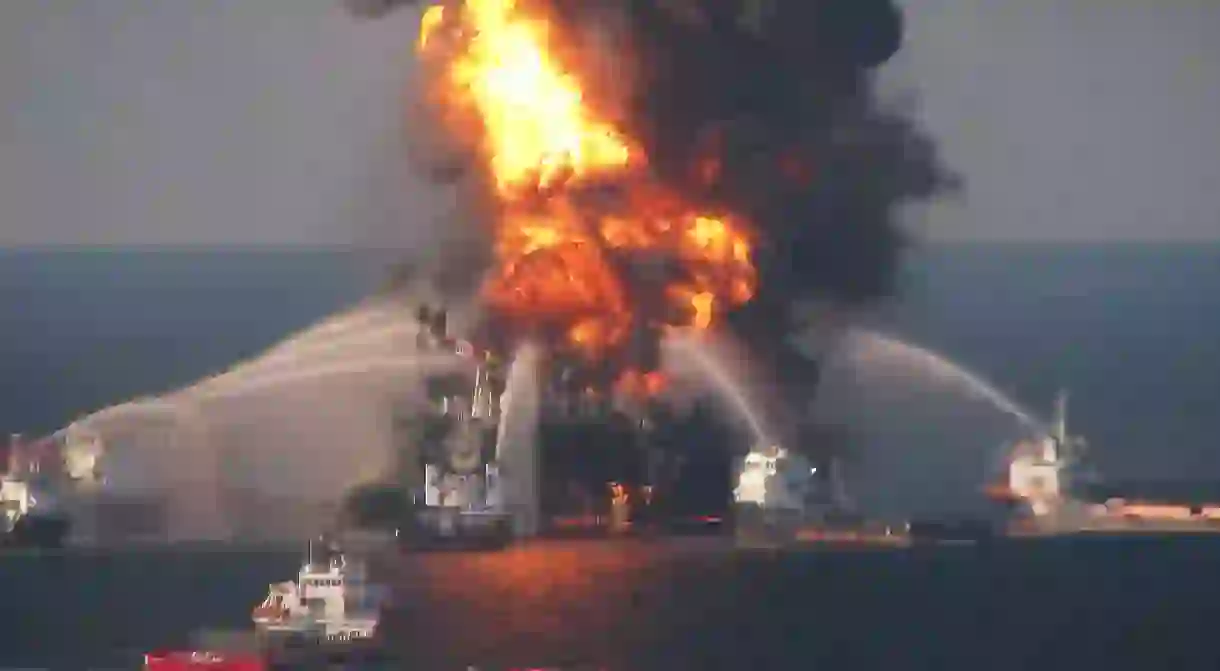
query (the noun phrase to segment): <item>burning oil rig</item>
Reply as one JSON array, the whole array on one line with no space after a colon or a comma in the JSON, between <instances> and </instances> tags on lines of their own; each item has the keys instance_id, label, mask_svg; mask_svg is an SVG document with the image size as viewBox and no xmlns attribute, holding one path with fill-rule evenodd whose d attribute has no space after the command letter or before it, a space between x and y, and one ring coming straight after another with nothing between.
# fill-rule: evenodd
<instances>
[{"instance_id":1,"label":"burning oil rig","mask_svg":"<svg viewBox=\"0 0 1220 671\"><path fill-rule=\"evenodd\" d=\"M418 310L417 351L451 353L469 360L473 368L427 380L427 405L423 408L405 408L396 418L396 462L393 474L384 481L357 489L347 503L359 525L392 524L404 543L445 540L505 543L512 537L580 529L605 531L616 525L715 528L730 514L734 458L745 452L743 439L706 404L680 414L656 396L659 373L630 376L609 387L596 371L550 352L527 361L525 355L517 355L518 371L506 357L449 335L446 310L422 305ZM514 375L530 376L526 383L514 382Z\"/></svg>"},{"instance_id":2,"label":"burning oil rig","mask_svg":"<svg viewBox=\"0 0 1220 671\"><path fill-rule=\"evenodd\" d=\"M604 504L634 497L651 518L716 517L730 509L734 459L757 446L777 471L763 474L770 483L796 455L737 434L718 409L706 403L684 413L661 401L666 380L657 372L660 344L670 332L729 330L754 344L751 354L775 379L781 398L794 399L775 423L793 425L774 440L810 453L804 403L816 385L817 365L785 342L797 327L792 287L816 286L820 296L852 303L883 292L894 251L888 204L940 182L923 172L913 187L905 175L857 203L838 203L855 189L816 188L814 168L841 162L831 154L857 152L830 115L866 108L863 73L891 57L901 42L902 21L892 0L581 1L444 0L425 4L416 41L422 91L440 151L412 153L439 185L463 190L453 227L477 226L476 240L447 271L475 278L485 318L466 345L448 337L444 310L421 310L421 348L463 349L478 371L430 384L430 408L424 421L402 420L408 454L398 469L419 508L464 508L465 517L418 515L424 527L449 528L456 520L498 520L481 526L503 528L508 517L525 534L549 519L598 517ZM415 0L348 0L349 9L376 18ZM527 365L532 384L514 384L521 343L536 343L538 360ZM827 479L835 469L814 459L790 472ZM902 136L902 124L889 124L879 137ZM516 427L518 412L536 426Z\"/></svg>"}]
</instances>

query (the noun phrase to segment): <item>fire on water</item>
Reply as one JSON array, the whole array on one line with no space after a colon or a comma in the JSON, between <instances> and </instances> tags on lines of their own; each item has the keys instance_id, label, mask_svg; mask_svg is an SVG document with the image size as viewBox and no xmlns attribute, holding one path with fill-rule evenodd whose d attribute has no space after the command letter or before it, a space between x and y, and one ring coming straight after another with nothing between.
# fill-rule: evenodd
<instances>
[{"instance_id":1,"label":"fire on water","mask_svg":"<svg viewBox=\"0 0 1220 671\"><path fill-rule=\"evenodd\" d=\"M563 27L543 3L512 0L461 0L430 7L423 16L418 48L423 58L438 69L434 97L454 138L478 138L472 149L494 202L494 266L484 286L484 297L497 312L525 326L558 330L565 344L593 360L624 343L635 328L710 328L729 309L752 299L758 279L752 258L752 239L746 223L734 215L685 201L650 178L649 161L629 130L613 122L588 100L586 67ZM633 269L645 263L663 269L655 279L641 280Z\"/></svg>"}]
</instances>

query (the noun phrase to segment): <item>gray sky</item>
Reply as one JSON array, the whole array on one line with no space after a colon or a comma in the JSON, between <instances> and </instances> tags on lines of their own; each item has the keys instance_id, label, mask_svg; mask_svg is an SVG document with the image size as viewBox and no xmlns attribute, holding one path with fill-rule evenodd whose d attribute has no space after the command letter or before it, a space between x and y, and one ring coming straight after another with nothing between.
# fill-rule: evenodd
<instances>
[{"instance_id":1,"label":"gray sky","mask_svg":"<svg viewBox=\"0 0 1220 671\"><path fill-rule=\"evenodd\" d=\"M922 114L940 141L948 159L969 181L964 203L933 208L922 230L939 238L1068 240L1125 239L1220 239L1220 98L1220 3L1215 0L907 0L909 22L908 49L895 69L921 93Z\"/></svg>"},{"instance_id":2,"label":"gray sky","mask_svg":"<svg viewBox=\"0 0 1220 671\"><path fill-rule=\"evenodd\" d=\"M0 3L0 245L61 243L168 244L400 242L412 219L435 216L437 199L393 172L402 92L408 77L413 24L408 12L380 24L348 20L333 0L6 0ZM921 113L942 142L947 159L970 180L964 201L931 208L919 229L931 239L1220 239L1220 3L1208 0L912 0L907 52L887 74L921 94Z\"/></svg>"}]
</instances>

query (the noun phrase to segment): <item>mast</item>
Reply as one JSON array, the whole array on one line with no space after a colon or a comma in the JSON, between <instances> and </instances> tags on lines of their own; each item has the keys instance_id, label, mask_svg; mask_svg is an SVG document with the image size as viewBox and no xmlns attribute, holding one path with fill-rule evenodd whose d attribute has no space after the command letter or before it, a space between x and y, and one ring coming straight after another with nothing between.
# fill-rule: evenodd
<instances>
[{"instance_id":1,"label":"mast","mask_svg":"<svg viewBox=\"0 0 1220 671\"><path fill-rule=\"evenodd\" d=\"M1060 449L1066 447L1068 437L1067 434L1067 415L1068 393L1066 389L1061 389L1056 396L1054 421L1053 426L1053 435Z\"/></svg>"},{"instance_id":2,"label":"mast","mask_svg":"<svg viewBox=\"0 0 1220 671\"><path fill-rule=\"evenodd\" d=\"M846 488L842 472L842 462L840 458L834 457L828 463L832 505L841 510L850 510L852 506Z\"/></svg>"}]
</instances>

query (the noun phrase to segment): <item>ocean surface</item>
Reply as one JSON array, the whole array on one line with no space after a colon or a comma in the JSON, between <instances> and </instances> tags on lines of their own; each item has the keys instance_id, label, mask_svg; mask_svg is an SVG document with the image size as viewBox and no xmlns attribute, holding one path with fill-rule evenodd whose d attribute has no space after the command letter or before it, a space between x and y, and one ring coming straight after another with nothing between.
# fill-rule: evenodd
<instances>
[{"instance_id":1,"label":"ocean surface","mask_svg":"<svg viewBox=\"0 0 1220 671\"><path fill-rule=\"evenodd\" d=\"M543 542L494 554L439 554L405 557L391 563L382 574L394 588L394 606L383 619L384 633L408 669L602 668L625 671L641 669L1012 669L1216 669L1220 655L1212 630L1220 586L1220 542L1206 538L1023 541L991 547L951 546L911 550L858 548L781 551L734 550L716 540ZM63 669L136 668L142 651L188 645L194 630L248 628L250 609L266 595L267 584L294 575L299 554L286 550L210 552L166 551L44 557L10 555L0 558L5 597L0 604L0 665Z\"/></svg>"},{"instance_id":2,"label":"ocean surface","mask_svg":"<svg viewBox=\"0 0 1220 671\"><path fill-rule=\"evenodd\" d=\"M1220 669L1220 650L1208 635L1220 605L1220 543L1207 539L1126 539L1025 543L988 550L950 548L918 553L873 550L743 554L695 543L643 548L600 544L522 549L499 556L431 557L403 562L394 577L402 607L393 617L393 631L423 669L578 661L611 663L617 668L1165 668ZM889 333L939 352L984 376L1021 403L1045 409L1060 386L1073 390L1073 426L1089 438L1098 467L1113 478L1220 478L1220 245L1101 245L1097 246L961 245L918 249L907 266L902 294L875 319ZM385 258L354 251L0 251L0 430L40 434L117 401L186 384L251 354L372 292L384 278ZM182 642L194 627L241 625L269 583L295 572L296 550L218 553L165 552L35 558L29 555L0 556L0 665L81 667L147 647ZM941 421L938 433L875 413L871 419L910 444L903 463L916 463L961 426Z\"/></svg>"}]
</instances>

